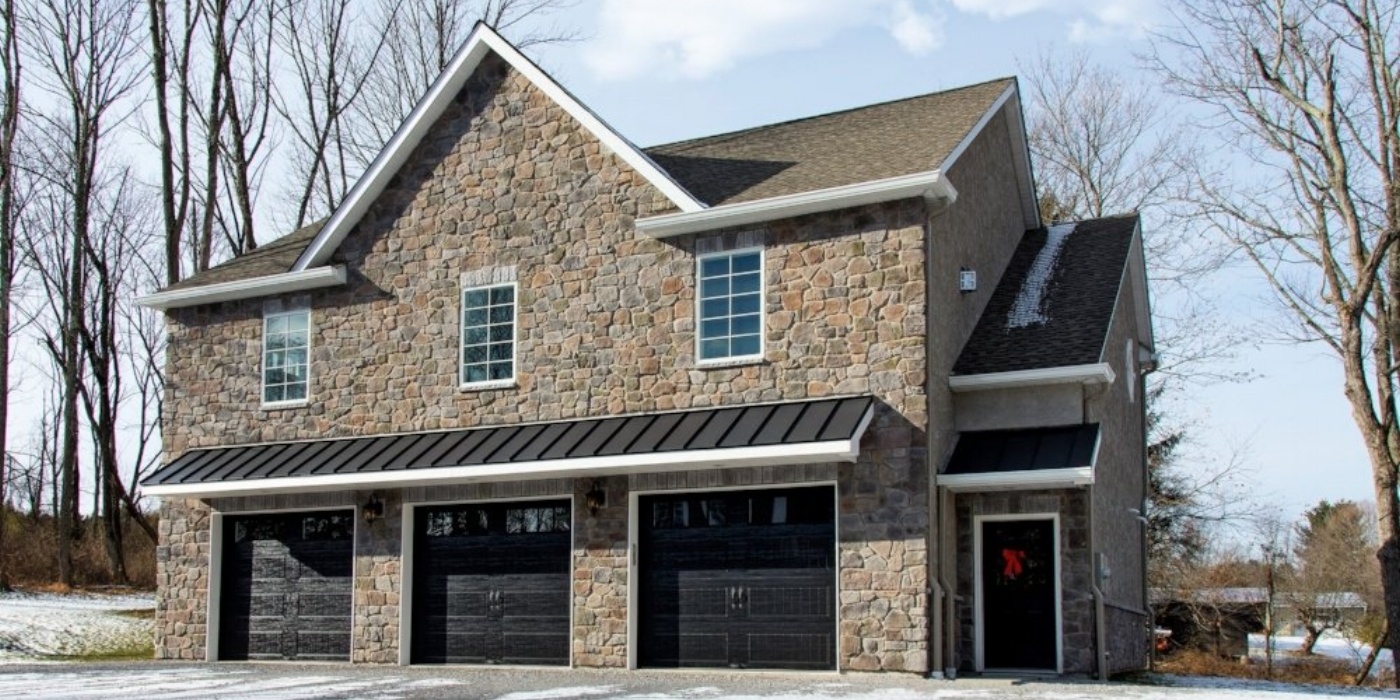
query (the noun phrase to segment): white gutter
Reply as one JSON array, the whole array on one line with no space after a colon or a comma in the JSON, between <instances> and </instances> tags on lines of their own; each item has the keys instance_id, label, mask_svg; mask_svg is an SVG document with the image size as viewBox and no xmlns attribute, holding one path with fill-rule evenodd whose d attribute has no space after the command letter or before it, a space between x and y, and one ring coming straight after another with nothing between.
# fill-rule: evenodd
<instances>
[{"instance_id":1,"label":"white gutter","mask_svg":"<svg viewBox=\"0 0 1400 700\"><path fill-rule=\"evenodd\" d=\"M656 238L665 238L684 234L721 229L869 204L917 197L950 203L956 200L957 191L938 169L927 172L746 202L717 206L698 211L667 214L637 220L634 225L639 234Z\"/></svg>"},{"instance_id":2,"label":"white gutter","mask_svg":"<svg viewBox=\"0 0 1400 700\"><path fill-rule=\"evenodd\" d=\"M859 454L859 443L874 411L867 411L866 416L851 439L810 443L579 458L571 459L357 473L183 484L150 485L141 488L144 496L206 497L409 487L567 477L583 477L706 469L829 463L834 461L855 462Z\"/></svg>"},{"instance_id":3,"label":"white gutter","mask_svg":"<svg viewBox=\"0 0 1400 700\"><path fill-rule=\"evenodd\" d=\"M207 304L343 285L346 281L346 268L342 265L320 267L298 272L291 272L233 281L154 293L137 299L137 303L148 308L161 310Z\"/></svg>"},{"instance_id":4,"label":"white gutter","mask_svg":"<svg viewBox=\"0 0 1400 700\"><path fill-rule=\"evenodd\" d=\"M960 474L941 474L936 477L937 485L954 492L1031 490L1084 487L1094 483L1093 466L1071 468Z\"/></svg>"},{"instance_id":5,"label":"white gutter","mask_svg":"<svg viewBox=\"0 0 1400 700\"><path fill-rule=\"evenodd\" d=\"M956 375L949 378L949 387L956 393L1074 383L1095 384L1111 384L1117 377L1109 363L1092 364L1029 370L968 375Z\"/></svg>"}]
</instances>

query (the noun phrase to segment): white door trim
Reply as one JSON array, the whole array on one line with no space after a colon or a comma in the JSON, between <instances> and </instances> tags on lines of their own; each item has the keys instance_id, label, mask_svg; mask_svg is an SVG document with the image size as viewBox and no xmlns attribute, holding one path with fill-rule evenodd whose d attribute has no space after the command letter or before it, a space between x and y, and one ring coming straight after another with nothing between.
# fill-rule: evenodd
<instances>
[{"instance_id":1,"label":"white door trim","mask_svg":"<svg viewBox=\"0 0 1400 700\"><path fill-rule=\"evenodd\" d=\"M983 522L994 522L1050 520L1052 525L1054 572L1054 596L1056 673L1063 673L1063 619L1062 588L1063 568L1060 539L1060 516L1058 512L988 515L973 515L974 598L975 604L974 619L975 641L975 670L982 672L986 670L985 659L985 645L983 559Z\"/></svg>"},{"instance_id":2,"label":"white door trim","mask_svg":"<svg viewBox=\"0 0 1400 700\"><path fill-rule=\"evenodd\" d=\"M404 502L401 511L400 580L399 666L412 666L411 658L413 598L413 575L415 562L414 531L417 508L425 507L482 504L521 503L568 500L570 510L569 581L568 668L574 668L573 643L574 614L573 593L573 573L576 556L578 508L572 491L558 494L497 498L449 499L443 500Z\"/></svg>"},{"instance_id":3,"label":"white door trim","mask_svg":"<svg viewBox=\"0 0 1400 700\"><path fill-rule=\"evenodd\" d=\"M359 534L361 510L359 505L341 505L304 508L264 509L223 511L212 509L210 514L209 573L206 604L206 661L219 661L219 645L221 618L222 570L224 518L263 515L285 515L297 513L319 513L352 510L352 591L349 616L351 622L349 654L346 663L353 663L355 604L353 592L356 573L355 568L358 558L357 542Z\"/></svg>"},{"instance_id":4,"label":"white door trim","mask_svg":"<svg viewBox=\"0 0 1400 700\"><path fill-rule=\"evenodd\" d=\"M628 496L627 599L627 668L632 671L638 669L637 645L639 628L639 542L640 526L639 499L643 496L689 493L706 493L826 487L831 487L834 501L833 522L835 622L833 633L833 652L837 674L842 671L842 660L840 650L841 595L840 510L840 488L836 480L819 480L806 482L733 486L665 489L629 490Z\"/></svg>"}]
</instances>

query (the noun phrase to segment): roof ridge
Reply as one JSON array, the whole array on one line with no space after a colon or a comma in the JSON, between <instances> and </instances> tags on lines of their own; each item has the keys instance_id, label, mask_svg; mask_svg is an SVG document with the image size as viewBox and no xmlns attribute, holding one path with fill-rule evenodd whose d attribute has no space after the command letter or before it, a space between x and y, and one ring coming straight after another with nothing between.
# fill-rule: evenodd
<instances>
[{"instance_id":1,"label":"roof ridge","mask_svg":"<svg viewBox=\"0 0 1400 700\"><path fill-rule=\"evenodd\" d=\"M1003 82L1013 82L1017 80L1015 76L1005 76L952 88L886 100L874 103L845 108L817 114L747 127L741 129L685 139L644 147L640 149L649 156L655 151L681 147L702 142L713 143L770 129L892 105L937 96L941 96ZM657 155L672 155L665 152Z\"/></svg>"}]
</instances>

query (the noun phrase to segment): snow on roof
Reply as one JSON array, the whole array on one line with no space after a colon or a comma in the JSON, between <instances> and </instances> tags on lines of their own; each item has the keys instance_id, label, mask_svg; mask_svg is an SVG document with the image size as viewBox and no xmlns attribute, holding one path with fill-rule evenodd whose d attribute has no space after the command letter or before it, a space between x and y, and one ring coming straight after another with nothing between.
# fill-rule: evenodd
<instances>
[{"instance_id":1,"label":"snow on roof","mask_svg":"<svg viewBox=\"0 0 1400 700\"><path fill-rule=\"evenodd\" d=\"M1048 229L1046 242L1035 259L1024 281L1007 318L1007 329L1023 328L1035 324L1042 324L1049 321L1044 305L1051 278L1065 243L1076 227L1075 223L1052 225Z\"/></svg>"}]
</instances>

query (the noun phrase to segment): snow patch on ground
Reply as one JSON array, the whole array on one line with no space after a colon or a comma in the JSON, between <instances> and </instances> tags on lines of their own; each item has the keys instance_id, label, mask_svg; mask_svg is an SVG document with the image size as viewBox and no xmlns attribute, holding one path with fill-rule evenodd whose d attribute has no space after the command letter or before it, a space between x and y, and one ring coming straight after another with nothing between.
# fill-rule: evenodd
<instances>
[{"instance_id":1,"label":"snow patch on ground","mask_svg":"<svg viewBox=\"0 0 1400 700\"><path fill-rule=\"evenodd\" d=\"M515 692L502 696L497 700L558 700L611 694L617 691L616 686L602 686L600 687L567 687L536 691L529 691Z\"/></svg>"},{"instance_id":2,"label":"snow patch on ground","mask_svg":"<svg viewBox=\"0 0 1400 700\"><path fill-rule=\"evenodd\" d=\"M0 664L30 662L58 657L108 654L148 646L154 637L152 619L141 614L154 609L154 596L149 594L131 595L105 595L89 593L56 594L42 593L8 592L0 594Z\"/></svg>"},{"instance_id":3,"label":"snow patch on ground","mask_svg":"<svg viewBox=\"0 0 1400 700\"><path fill-rule=\"evenodd\" d=\"M1314 647L1315 655L1351 662L1357 670L1371 650L1369 645L1348 639L1334 631L1328 631L1323 634ZM1303 636L1274 636L1273 641L1273 648L1275 652L1275 663L1287 663L1297 657L1293 654L1302 648ZM1265 637L1261 634L1251 634L1249 638L1249 654L1252 659L1263 661L1266 657L1265 648ZM1372 676L1394 667L1391 651L1382 649L1371 672Z\"/></svg>"}]
</instances>

